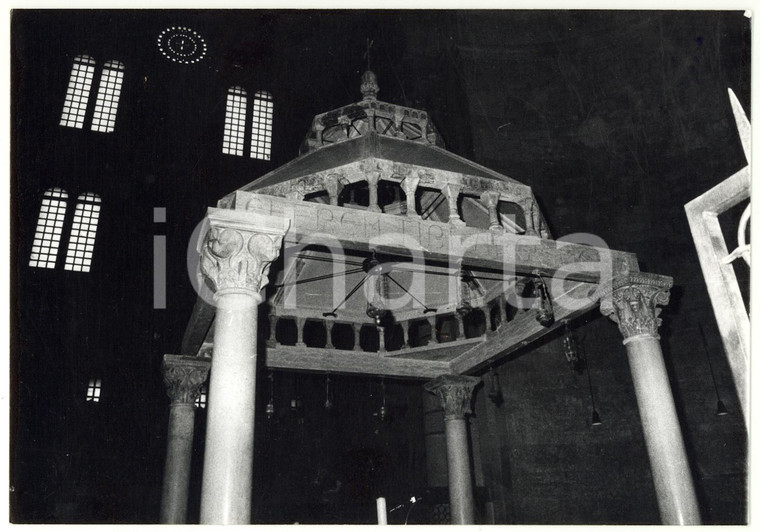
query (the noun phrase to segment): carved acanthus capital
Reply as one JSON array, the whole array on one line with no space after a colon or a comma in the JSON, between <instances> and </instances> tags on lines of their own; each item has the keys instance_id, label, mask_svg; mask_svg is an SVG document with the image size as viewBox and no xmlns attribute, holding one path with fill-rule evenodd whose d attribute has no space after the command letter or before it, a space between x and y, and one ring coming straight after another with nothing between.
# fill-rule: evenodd
<instances>
[{"instance_id":1,"label":"carved acanthus capital","mask_svg":"<svg viewBox=\"0 0 760 532\"><path fill-rule=\"evenodd\" d=\"M445 413L445 419L461 419L472 412L471 406L473 390L482 380L477 377L458 375L442 375L425 384L425 390L438 396Z\"/></svg>"},{"instance_id":2,"label":"carved acanthus capital","mask_svg":"<svg viewBox=\"0 0 760 532\"><path fill-rule=\"evenodd\" d=\"M661 310L658 305L666 305L669 301L669 291L673 283L672 279L664 276L637 272L623 276L614 280L608 293L601 298L600 311L618 324L620 330L624 337L623 344L636 337L647 336L659 339L658 329L662 321L659 317Z\"/></svg>"},{"instance_id":3,"label":"carved acanthus capital","mask_svg":"<svg viewBox=\"0 0 760 532\"><path fill-rule=\"evenodd\" d=\"M211 363L210 359L197 357L166 354L163 360L163 379L167 389L167 393L173 404L187 404L192 405L200 395L202 386L207 378Z\"/></svg>"},{"instance_id":4,"label":"carved acanthus capital","mask_svg":"<svg viewBox=\"0 0 760 532\"><path fill-rule=\"evenodd\" d=\"M224 290L242 290L258 295L268 282L269 267L279 254L283 237L289 226L289 221L285 219L269 217L252 213L210 208L206 219L207 229L199 243L200 263L200 271L211 283L211 288L218 293Z\"/></svg>"}]
</instances>

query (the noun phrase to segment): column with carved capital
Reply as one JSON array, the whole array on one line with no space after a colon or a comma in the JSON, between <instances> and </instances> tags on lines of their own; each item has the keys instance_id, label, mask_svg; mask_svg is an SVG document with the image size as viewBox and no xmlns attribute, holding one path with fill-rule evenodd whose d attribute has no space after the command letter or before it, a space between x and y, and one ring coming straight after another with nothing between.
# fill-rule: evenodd
<instances>
[{"instance_id":1,"label":"column with carved capital","mask_svg":"<svg viewBox=\"0 0 760 532\"><path fill-rule=\"evenodd\" d=\"M168 396L171 400L167 441L167 451L164 472L161 503L160 524L186 524L192 446L194 430L195 403L201 392L201 388L207 377L211 361L205 358L166 354L163 360L163 377Z\"/></svg>"},{"instance_id":2,"label":"column with carved capital","mask_svg":"<svg viewBox=\"0 0 760 532\"><path fill-rule=\"evenodd\" d=\"M443 375L424 385L426 390L437 395L443 407L446 436L449 490L452 524L474 524L474 498L466 415L471 413L472 390L481 382L479 377L456 375Z\"/></svg>"},{"instance_id":3,"label":"column with carved capital","mask_svg":"<svg viewBox=\"0 0 760 532\"><path fill-rule=\"evenodd\" d=\"M202 524L246 524L250 522L253 449L258 305L262 302L261 291L268 282L269 267L279 254L283 237L289 226L289 220L246 212L209 208L206 222L206 230L199 242L201 272L213 290L216 308L214 342L207 412L207 430L204 461L200 519Z\"/></svg>"},{"instance_id":4,"label":"column with carved capital","mask_svg":"<svg viewBox=\"0 0 760 532\"><path fill-rule=\"evenodd\" d=\"M462 189L462 185L453 183L449 183L444 186L442 190L448 201L449 211L449 218L448 223L457 226L464 226L465 222L461 218L458 209L458 199Z\"/></svg>"},{"instance_id":5,"label":"column with carved capital","mask_svg":"<svg viewBox=\"0 0 760 532\"><path fill-rule=\"evenodd\" d=\"M668 277L652 274L635 273L614 280L611 291L601 299L600 310L618 324L620 330L623 335L639 410L662 522L667 525L692 525L701 524L699 509L677 414L659 340L658 328L661 323L659 305L667 305L673 281Z\"/></svg>"},{"instance_id":6,"label":"column with carved capital","mask_svg":"<svg viewBox=\"0 0 760 532\"><path fill-rule=\"evenodd\" d=\"M409 174L403 179L400 185L406 196L407 208L406 216L411 217L420 217L416 211L416 191L420 181L420 177L417 175L413 175Z\"/></svg>"},{"instance_id":7,"label":"column with carved capital","mask_svg":"<svg viewBox=\"0 0 760 532\"><path fill-rule=\"evenodd\" d=\"M369 201L368 210L372 212L382 212L378 204L378 186L380 178L380 171L367 171L366 176L368 185Z\"/></svg>"},{"instance_id":8,"label":"column with carved capital","mask_svg":"<svg viewBox=\"0 0 760 532\"><path fill-rule=\"evenodd\" d=\"M331 174L324 178L325 189L328 193L329 199L331 205L337 206L340 193L343 189L343 183L340 175L336 174Z\"/></svg>"},{"instance_id":9,"label":"column with carved capital","mask_svg":"<svg viewBox=\"0 0 760 532\"><path fill-rule=\"evenodd\" d=\"M503 228L501 225L498 212L498 205L500 198L499 192L495 191L486 191L481 194L480 199L487 208L489 213L489 230L493 232L503 232Z\"/></svg>"}]
</instances>

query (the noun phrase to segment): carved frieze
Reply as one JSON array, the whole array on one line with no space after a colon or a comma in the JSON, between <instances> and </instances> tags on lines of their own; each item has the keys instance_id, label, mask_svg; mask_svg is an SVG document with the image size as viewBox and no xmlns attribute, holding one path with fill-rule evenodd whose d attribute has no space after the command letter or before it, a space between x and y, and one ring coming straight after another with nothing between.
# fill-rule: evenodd
<instances>
[{"instance_id":1,"label":"carved frieze","mask_svg":"<svg viewBox=\"0 0 760 532\"><path fill-rule=\"evenodd\" d=\"M211 362L208 358L191 357L178 355L164 355L163 366L163 379L167 389L167 394L171 400L172 404L193 404L200 395L202 386L207 378Z\"/></svg>"},{"instance_id":2,"label":"carved frieze","mask_svg":"<svg viewBox=\"0 0 760 532\"><path fill-rule=\"evenodd\" d=\"M444 410L446 419L462 419L467 414L472 412L471 406L473 389L482 381L477 377L458 375L443 375L425 384L425 390L435 394L439 399Z\"/></svg>"}]
</instances>

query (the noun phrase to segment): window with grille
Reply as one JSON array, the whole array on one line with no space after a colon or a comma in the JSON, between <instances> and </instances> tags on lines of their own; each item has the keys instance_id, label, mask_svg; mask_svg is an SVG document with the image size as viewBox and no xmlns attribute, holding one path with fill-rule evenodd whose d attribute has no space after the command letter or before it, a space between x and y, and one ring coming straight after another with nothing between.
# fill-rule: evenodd
<instances>
[{"instance_id":1,"label":"window with grille","mask_svg":"<svg viewBox=\"0 0 760 532\"><path fill-rule=\"evenodd\" d=\"M86 193L78 197L64 266L66 270L89 272L91 265L100 209L100 198L96 194Z\"/></svg>"},{"instance_id":2,"label":"window with grille","mask_svg":"<svg viewBox=\"0 0 760 532\"><path fill-rule=\"evenodd\" d=\"M206 408L207 400L207 390L205 386L201 387L201 392L198 398L196 399L195 404L196 407L205 409Z\"/></svg>"},{"instance_id":3,"label":"window with grille","mask_svg":"<svg viewBox=\"0 0 760 532\"><path fill-rule=\"evenodd\" d=\"M266 160L270 160L271 152L272 121L273 113L273 102L271 94L265 91L260 91L254 94L253 105L252 120L251 143L251 157Z\"/></svg>"},{"instance_id":4,"label":"window with grille","mask_svg":"<svg viewBox=\"0 0 760 532\"><path fill-rule=\"evenodd\" d=\"M66 94L60 125L70 127L79 128L83 128L84 120L95 70L95 61L90 57L86 55L80 55L75 57Z\"/></svg>"},{"instance_id":5,"label":"window with grille","mask_svg":"<svg viewBox=\"0 0 760 532\"><path fill-rule=\"evenodd\" d=\"M101 378L92 378L89 382L86 395L86 401L91 402L99 402L101 393Z\"/></svg>"},{"instance_id":6,"label":"window with grille","mask_svg":"<svg viewBox=\"0 0 760 532\"><path fill-rule=\"evenodd\" d=\"M244 148L246 111L247 105L247 98L245 90L240 87L233 87L229 89L227 96L223 145L223 153L233 155L242 156Z\"/></svg>"},{"instance_id":7,"label":"window with grille","mask_svg":"<svg viewBox=\"0 0 760 532\"><path fill-rule=\"evenodd\" d=\"M88 55L79 55L74 60L60 123L61 126L83 129L85 121L88 115L88 107L95 73L96 61ZM117 111L121 94L125 67L120 61L110 60L104 64L100 78L91 120L91 131L110 133L114 131Z\"/></svg>"},{"instance_id":8,"label":"window with grille","mask_svg":"<svg viewBox=\"0 0 760 532\"><path fill-rule=\"evenodd\" d=\"M109 61L105 63L100 80L92 122L92 130L100 132L113 132L115 124L116 116L124 74L124 65L117 61Z\"/></svg>"},{"instance_id":9,"label":"window with grille","mask_svg":"<svg viewBox=\"0 0 760 532\"><path fill-rule=\"evenodd\" d=\"M60 243L67 206L67 193L59 188L51 188L44 193L35 233L29 265L33 267L46 268L55 268L58 250Z\"/></svg>"},{"instance_id":10,"label":"window with grille","mask_svg":"<svg viewBox=\"0 0 760 532\"><path fill-rule=\"evenodd\" d=\"M246 148L246 121L249 114L249 108L247 94L245 90L237 85L228 90L226 105L222 153L232 155L243 156ZM251 158L266 160L271 160L273 113L273 99L271 93L264 91L259 91L254 94L250 111L251 123L249 152Z\"/></svg>"}]
</instances>

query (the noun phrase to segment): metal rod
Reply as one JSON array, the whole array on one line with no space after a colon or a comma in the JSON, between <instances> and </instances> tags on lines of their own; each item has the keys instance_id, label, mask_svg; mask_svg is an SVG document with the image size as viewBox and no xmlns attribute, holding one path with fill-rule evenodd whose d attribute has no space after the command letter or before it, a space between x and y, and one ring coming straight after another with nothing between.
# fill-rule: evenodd
<instances>
[{"instance_id":1,"label":"metal rod","mask_svg":"<svg viewBox=\"0 0 760 532\"><path fill-rule=\"evenodd\" d=\"M425 307L425 312L433 312L437 309L432 309L430 308L417 298L403 286L390 276L390 274L383 274L392 281L409 295L417 302Z\"/></svg>"},{"instance_id":2,"label":"metal rod","mask_svg":"<svg viewBox=\"0 0 760 532\"><path fill-rule=\"evenodd\" d=\"M327 316L334 315L337 310L363 285L367 278L365 275L357 284L346 296L332 311L327 313L323 313L323 316Z\"/></svg>"},{"instance_id":3,"label":"metal rod","mask_svg":"<svg viewBox=\"0 0 760 532\"><path fill-rule=\"evenodd\" d=\"M363 271L362 267L331 274L327 274L311 278L298 280L288 283L286 283L271 285L275 288L279 288L287 286L292 286L300 284L328 279L336 277L340 275L347 275Z\"/></svg>"}]
</instances>

